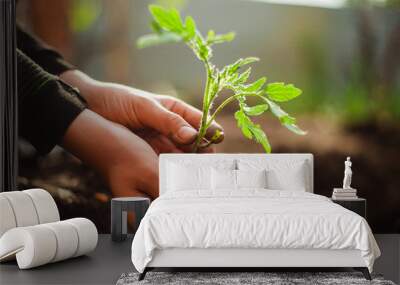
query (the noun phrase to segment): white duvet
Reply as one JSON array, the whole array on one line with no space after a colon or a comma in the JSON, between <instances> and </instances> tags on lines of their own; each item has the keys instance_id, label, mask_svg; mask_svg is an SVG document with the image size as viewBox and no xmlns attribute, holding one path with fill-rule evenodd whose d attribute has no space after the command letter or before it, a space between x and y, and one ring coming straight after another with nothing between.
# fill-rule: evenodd
<instances>
[{"instance_id":1,"label":"white duvet","mask_svg":"<svg viewBox=\"0 0 400 285\"><path fill-rule=\"evenodd\" d=\"M155 249L176 248L257 248L346 249L359 249L367 267L372 272L374 260L381 254L367 222L360 216L332 202L326 197L310 193L295 191L279 191L250 189L241 191L210 193L194 191L175 192L164 194L153 202L142 221L134 238L132 246L132 261L136 269L141 273L151 260Z\"/></svg>"}]
</instances>

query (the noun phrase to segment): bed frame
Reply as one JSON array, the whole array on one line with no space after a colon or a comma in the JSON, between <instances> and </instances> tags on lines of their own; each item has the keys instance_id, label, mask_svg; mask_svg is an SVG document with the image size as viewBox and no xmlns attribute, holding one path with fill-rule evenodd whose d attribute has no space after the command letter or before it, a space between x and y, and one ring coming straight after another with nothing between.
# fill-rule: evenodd
<instances>
[{"instance_id":1,"label":"bed frame","mask_svg":"<svg viewBox=\"0 0 400 285\"><path fill-rule=\"evenodd\" d=\"M139 276L139 280L143 280L147 272L156 268L234 268L238 271L245 271L248 269L261 268L326 268L349 267L362 272L367 281L372 279L359 250L330 250L308 249L240 249L234 248L228 249L195 249L171 248L173 249L156 250L152 260L145 269Z\"/></svg>"},{"instance_id":2,"label":"bed frame","mask_svg":"<svg viewBox=\"0 0 400 285\"><path fill-rule=\"evenodd\" d=\"M156 268L230 268L241 271L257 268L338 268L349 267L362 272L367 281L372 279L359 250L340 250L318 249L281 249L217 248L204 249L192 248L171 248L169 249L156 250L152 260L145 269L139 276L139 280L143 280L147 272ZM160 157L160 183L159 187L161 195L166 192L165 186L168 178L167 173L167 165L169 161L196 160L206 160L211 163L216 160L227 159L225 160L245 158L260 158L282 160L292 159L295 160L305 160L308 165L309 172L307 176L308 182L307 192L313 192L313 154L206 154L202 155L196 154L162 154Z\"/></svg>"}]
</instances>

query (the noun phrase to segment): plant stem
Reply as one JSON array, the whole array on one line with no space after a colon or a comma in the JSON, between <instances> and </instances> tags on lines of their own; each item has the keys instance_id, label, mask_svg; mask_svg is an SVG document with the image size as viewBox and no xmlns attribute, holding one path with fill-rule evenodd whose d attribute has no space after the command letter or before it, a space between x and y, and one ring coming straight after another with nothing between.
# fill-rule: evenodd
<instances>
[{"instance_id":1,"label":"plant stem","mask_svg":"<svg viewBox=\"0 0 400 285\"><path fill-rule=\"evenodd\" d=\"M209 100L210 86L210 82L212 79L212 74L210 66L208 62L205 62L206 68L207 77L205 89L203 99L203 109L200 127L199 128L199 132L197 137L195 143L193 150L194 153L198 151L199 146L206 133L207 127L207 121L209 110L210 103Z\"/></svg>"},{"instance_id":2,"label":"plant stem","mask_svg":"<svg viewBox=\"0 0 400 285\"><path fill-rule=\"evenodd\" d=\"M211 116L206 125L206 129L210 126L213 121L218 113L227 105L236 99L236 98L246 96L257 96L262 98L262 96L258 94L246 94L248 95L240 94L236 94L230 97L225 100L219 105Z\"/></svg>"}]
</instances>

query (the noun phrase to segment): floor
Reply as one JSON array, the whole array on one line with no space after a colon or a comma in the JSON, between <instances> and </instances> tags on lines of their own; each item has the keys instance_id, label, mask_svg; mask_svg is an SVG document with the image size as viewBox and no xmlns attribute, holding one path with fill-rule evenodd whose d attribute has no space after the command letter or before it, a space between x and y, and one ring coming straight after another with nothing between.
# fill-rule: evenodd
<instances>
[{"instance_id":1,"label":"floor","mask_svg":"<svg viewBox=\"0 0 400 285\"><path fill-rule=\"evenodd\" d=\"M121 274L125 272L135 271L130 260L130 253L131 239L121 243L116 243L112 242L109 235L100 235L97 249L88 256L79 257L77 258L28 270L19 270L14 262L5 263L0 265L0 284L4 285L13 284L99 284L115 284ZM377 241L382 251L382 257L376 261L374 271L378 273L384 274L385 278L393 281L396 283L400 283L400 234L394 234L390 235L375 235Z\"/></svg>"},{"instance_id":2,"label":"floor","mask_svg":"<svg viewBox=\"0 0 400 285\"><path fill-rule=\"evenodd\" d=\"M374 271L384 275L385 279L391 280L397 284L400 284L400 234L376 234L375 237L381 251L381 257L376 260L374 267Z\"/></svg>"}]
</instances>

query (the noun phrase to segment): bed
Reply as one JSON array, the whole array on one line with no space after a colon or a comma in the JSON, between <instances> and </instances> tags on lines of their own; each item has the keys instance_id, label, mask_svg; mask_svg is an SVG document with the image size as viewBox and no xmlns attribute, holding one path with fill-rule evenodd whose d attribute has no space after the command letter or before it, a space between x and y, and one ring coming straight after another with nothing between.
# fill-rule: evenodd
<instances>
[{"instance_id":1,"label":"bed","mask_svg":"<svg viewBox=\"0 0 400 285\"><path fill-rule=\"evenodd\" d=\"M143 279L147 271L154 268L189 267L233 267L241 270L245 268L288 267L351 267L362 271L366 278L370 280L374 261L379 256L380 252L369 226L364 218L334 203L327 197L313 194L313 156L309 154L161 154L160 159L160 197L153 202L139 226L132 244L132 261L136 269L141 273L138 279Z\"/></svg>"}]
</instances>

